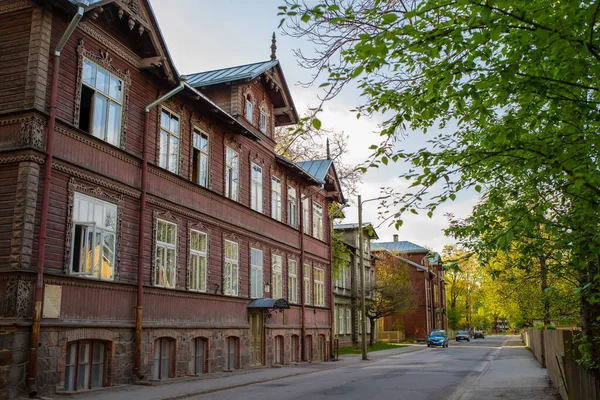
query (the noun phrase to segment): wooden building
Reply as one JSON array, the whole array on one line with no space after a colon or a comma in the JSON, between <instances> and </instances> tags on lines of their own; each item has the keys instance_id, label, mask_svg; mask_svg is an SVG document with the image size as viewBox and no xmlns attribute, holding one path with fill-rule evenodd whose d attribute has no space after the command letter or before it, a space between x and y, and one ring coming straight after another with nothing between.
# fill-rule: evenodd
<instances>
[{"instance_id":1,"label":"wooden building","mask_svg":"<svg viewBox=\"0 0 600 400\"><path fill-rule=\"evenodd\" d=\"M406 241L398 241L398 235L394 235L393 241L371 243L371 252L376 255L382 252L390 253L399 259L403 267L407 269L412 280L415 297L415 308L411 313L404 315L393 315L385 318L378 322L378 330L383 332L404 331L405 337L424 341L433 329L448 329L446 306L445 284L441 259L438 254L416 244Z\"/></svg>"},{"instance_id":2,"label":"wooden building","mask_svg":"<svg viewBox=\"0 0 600 400\"><path fill-rule=\"evenodd\" d=\"M331 337L331 291L329 203L343 200L332 162L296 164L274 153L274 129L299 120L272 42L272 58L264 62L179 77L147 0L84 1L56 0L0 0L0 398L21 394L83 391L141 380L154 380L317 359L328 360ZM317 163L320 179L310 172Z\"/></svg>"}]
</instances>

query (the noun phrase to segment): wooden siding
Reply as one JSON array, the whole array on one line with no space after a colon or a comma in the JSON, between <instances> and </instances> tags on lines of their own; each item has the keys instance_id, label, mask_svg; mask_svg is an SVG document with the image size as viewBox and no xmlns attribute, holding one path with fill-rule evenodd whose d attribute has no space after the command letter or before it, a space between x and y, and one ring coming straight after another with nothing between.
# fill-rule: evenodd
<instances>
[{"instance_id":1,"label":"wooden siding","mask_svg":"<svg viewBox=\"0 0 600 400\"><path fill-rule=\"evenodd\" d=\"M0 268L8 267L11 245L11 241L13 234L13 214L15 207L15 198L17 187L18 164L11 164L7 165L0 165Z\"/></svg>"}]
</instances>

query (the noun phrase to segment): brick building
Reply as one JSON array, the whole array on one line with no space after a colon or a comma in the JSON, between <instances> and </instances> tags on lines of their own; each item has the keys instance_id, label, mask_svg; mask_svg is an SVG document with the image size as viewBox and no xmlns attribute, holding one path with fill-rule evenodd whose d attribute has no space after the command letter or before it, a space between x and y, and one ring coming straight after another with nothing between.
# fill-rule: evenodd
<instances>
[{"instance_id":1,"label":"brick building","mask_svg":"<svg viewBox=\"0 0 600 400\"><path fill-rule=\"evenodd\" d=\"M387 332L404 330L405 336L420 340L425 340L430 331L434 329L447 329L447 323L445 285L442 262L438 254L408 241L398 241L398 235L394 235L393 241L371 243L371 252L376 255L382 252L390 253L399 258L403 266L408 269L413 285L416 307L413 312L406 315L394 315L384 318L378 325L378 330Z\"/></svg>"},{"instance_id":2,"label":"brick building","mask_svg":"<svg viewBox=\"0 0 600 400\"><path fill-rule=\"evenodd\" d=\"M90 1L88 5L66 0L0 0L0 398L21 394L82 391L141 380L165 379L242 368L328 358L331 339L331 291L329 203L343 200L332 162L317 179L310 171L274 153L274 127L296 123L298 117L272 42L271 58L267 61L179 77L147 0Z\"/></svg>"},{"instance_id":3,"label":"brick building","mask_svg":"<svg viewBox=\"0 0 600 400\"><path fill-rule=\"evenodd\" d=\"M343 242L349 251L349 258L347 263L343 268L339 277L334 280L334 316L335 336L341 346L348 345L356 345L361 341L362 329L361 321L360 260L358 223L347 223L334 225L335 231L340 233ZM363 247L363 261L365 268L365 303L374 302L375 294L373 290L376 282L376 271L370 245L372 239L379 239L371 223L366 222L363 227L364 242ZM370 323L367 319L367 334L371 335Z\"/></svg>"}]
</instances>

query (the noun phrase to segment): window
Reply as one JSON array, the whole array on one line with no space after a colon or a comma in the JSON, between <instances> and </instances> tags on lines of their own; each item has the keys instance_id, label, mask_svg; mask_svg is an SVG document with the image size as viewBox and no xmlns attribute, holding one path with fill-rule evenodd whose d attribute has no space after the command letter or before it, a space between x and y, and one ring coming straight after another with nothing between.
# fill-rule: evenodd
<instances>
[{"instance_id":1,"label":"window","mask_svg":"<svg viewBox=\"0 0 600 400\"><path fill-rule=\"evenodd\" d=\"M325 306L324 283L324 269L314 268L314 286L315 306Z\"/></svg>"},{"instance_id":2,"label":"window","mask_svg":"<svg viewBox=\"0 0 600 400\"><path fill-rule=\"evenodd\" d=\"M310 198L307 197L302 200L303 216L303 229L305 234L310 234L311 230L310 217Z\"/></svg>"},{"instance_id":3,"label":"window","mask_svg":"<svg viewBox=\"0 0 600 400\"><path fill-rule=\"evenodd\" d=\"M224 279L224 294L234 296L238 296L238 244L234 242L229 241L225 241L225 252Z\"/></svg>"},{"instance_id":4,"label":"window","mask_svg":"<svg viewBox=\"0 0 600 400\"><path fill-rule=\"evenodd\" d=\"M284 337L280 335L274 338L275 349L274 350L274 362L272 362L276 365L282 365L284 362Z\"/></svg>"},{"instance_id":5,"label":"window","mask_svg":"<svg viewBox=\"0 0 600 400\"><path fill-rule=\"evenodd\" d=\"M291 362L295 362L299 361L298 357L299 349L300 349L299 336L297 335L292 335L291 338Z\"/></svg>"},{"instance_id":6,"label":"window","mask_svg":"<svg viewBox=\"0 0 600 400\"><path fill-rule=\"evenodd\" d=\"M172 377L174 376L174 368L175 360L173 356L175 340L167 337L163 337L155 340L154 345L154 379L162 379Z\"/></svg>"},{"instance_id":7,"label":"window","mask_svg":"<svg viewBox=\"0 0 600 400\"><path fill-rule=\"evenodd\" d=\"M123 88L122 81L117 78L104 69L84 58L83 65L83 70L79 125L79 128L91 134L116 146L120 146L120 136L121 136Z\"/></svg>"},{"instance_id":8,"label":"window","mask_svg":"<svg viewBox=\"0 0 600 400\"><path fill-rule=\"evenodd\" d=\"M251 191L251 208L256 211L263 212L263 185L262 168L252 162L251 167L251 178L252 182Z\"/></svg>"},{"instance_id":9,"label":"window","mask_svg":"<svg viewBox=\"0 0 600 400\"><path fill-rule=\"evenodd\" d=\"M176 224L159 219L157 222L156 245L156 258L155 281L156 286L171 288L175 288L176 270L176 254L177 228Z\"/></svg>"},{"instance_id":10,"label":"window","mask_svg":"<svg viewBox=\"0 0 600 400\"><path fill-rule=\"evenodd\" d=\"M226 160L225 183L225 193L226 197L236 201L238 200L239 184L239 154L227 146L226 151Z\"/></svg>"},{"instance_id":11,"label":"window","mask_svg":"<svg viewBox=\"0 0 600 400\"><path fill-rule=\"evenodd\" d=\"M345 326L347 335L352 333L351 310L350 308L349 308L345 308L346 320L346 324Z\"/></svg>"},{"instance_id":12,"label":"window","mask_svg":"<svg viewBox=\"0 0 600 400\"><path fill-rule=\"evenodd\" d=\"M298 303L298 289L297 268L297 262L294 260L288 260L288 299L290 303Z\"/></svg>"},{"instance_id":13,"label":"window","mask_svg":"<svg viewBox=\"0 0 600 400\"><path fill-rule=\"evenodd\" d=\"M282 202L281 187L281 183L280 179L273 177L272 180L272 200L271 217L279 221L282 221Z\"/></svg>"},{"instance_id":14,"label":"window","mask_svg":"<svg viewBox=\"0 0 600 400\"><path fill-rule=\"evenodd\" d=\"M263 298L263 252L260 250L251 247L251 298Z\"/></svg>"},{"instance_id":15,"label":"window","mask_svg":"<svg viewBox=\"0 0 600 400\"><path fill-rule=\"evenodd\" d=\"M315 238L323 240L323 211L321 205L315 203L313 206L313 235Z\"/></svg>"},{"instance_id":16,"label":"window","mask_svg":"<svg viewBox=\"0 0 600 400\"><path fill-rule=\"evenodd\" d=\"M350 273L350 264L347 264L342 267L342 284L341 286L346 289L350 289L350 278L351 280Z\"/></svg>"},{"instance_id":17,"label":"window","mask_svg":"<svg viewBox=\"0 0 600 400\"><path fill-rule=\"evenodd\" d=\"M168 170L176 174L179 172L179 117L167 110L163 109L161 113L160 145L159 152L159 166Z\"/></svg>"},{"instance_id":18,"label":"window","mask_svg":"<svg viewBox=\"0 0 600 400\"><path fill-rule=\"evenodd\" d=\"M287 207L288 214L288 224L293 227L297 227L297 202L296 189L288 186L288 209Z\"/></svg>"},{"instance_id":19,"label":"window","mask_svg":"<svg viewBox=\"0 0 600 400\"><path fill-rule=\"evenodd\" d=\"M194 129L193 138L192 180L196 183L204 187L208 187L209 171L209 138L206 134Z\"/></svg>"},{"instance_id":20,"label":"window","mask_svg":"<svg viewBox=\"0 0 600 400\"><path fill-rule=\"evenodd\" d=\"M64 391L70 391L87 390L102 387L104 383L105 357L105 346L103 342L95 341L79 341L68 343L67 347L65 365L65 382Z\"/></svg>"},{"instance_id":21,"label":"window","mask_svg":"<svg viewBox=\"0 0 600 400\"><path fill-rule=\"evenodd\" d=\"M252 120L253 114L253 106L250 95L247 95L245 105L245 117L248 122L253 123L253 118Z\"/></svg>"},{"instance_id":22,"label":"window","mask_svg":"<svg viewBox=\"0 0 600 400\"><path fill-rule=\"evenodd\" d=\"M191 374L202 374L206 372L207 359L208 349L208 339L199 337L193 340L193 344L192 359L190 363L190 368L189 370Z\"/></svg>"},{"instance_id":23,"label":"window","mask_svg":"<svg viewBox=\"0 0 600 400\"><path fill-rule=\"evenodd\" d=\"M239 354L238 350L239 340L237 337L226 337L225 360L225 370L233 370L238 368L238 364Z\"/></svg>"},{"instance_id":24,"label":"window","mask_svg":"<svg viewBox=\"0 0 600 400\"><path fill-rule=\"evenodd\" d=\"M304 272L303 276L304 284L304 302L307 306L311 304L311 286L310 281L311 283L310 276L311 269L310 265L306 264L304 266Z\"/></svg>"},{"instance_id":25,"label":"window","mask_svg":"<svg viewBox=\"0 0 600 400\"><path fill-rule=\"evenodd\" d=\"M190 263L189 267L190 271L190 290L201 291L207 291L207 234L196 230L190 230Z\"/></svg>"},{"instance_id":26,"label":"window","mask_svg":"<svg viewBox=\"0 0 600 400\"><path fill-rule=\"evenodd\" d=\"M260 119L259 123L260 131L266 134L267 132L267 111L265 108L261 108L260 111Z\"/></svg>"},{"instance_id":27,"label":"window","mask_svg":"<svg viewBox=\"0 0 600 400\"><path fill-rule=\"evenodd\" d=\"M272 258L272 266L271 264L272 273L271 284L273 289L272 296L274 298L281 298L283 295L282 267L282 256L273 253Z\"/></svg>"},{"instance_id":28,"label":"window","mask_svg":"<svg viewBox=\"0 0 600 400\"><path fill-rule=\"evenodd\" d=\"M74 196L72 249L71 274L109 280L114 279L115 265L117 213L117 206L113 204L76 192Z\"/></svg>"},{"instance_id":29,"label":"window","mask_svg":"<svg viewBox=\"0 0 600 400\"><path fill-rule=\"evenodd\" d=\"M343 307L339 307L337 308L338 324L338 332L339 334L343 334L345 333L344 326L344 322L345 316L344 314L345 310Z\"/></svg>"}]
</instances>

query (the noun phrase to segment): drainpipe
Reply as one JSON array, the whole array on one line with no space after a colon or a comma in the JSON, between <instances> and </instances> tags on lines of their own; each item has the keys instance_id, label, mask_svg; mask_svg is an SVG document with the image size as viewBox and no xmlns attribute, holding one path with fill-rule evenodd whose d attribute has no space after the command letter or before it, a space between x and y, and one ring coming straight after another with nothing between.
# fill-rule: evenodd
<instances>
[{"instance_id":1,"label":"drainpipe","mask_svg":"<svg viewBox=\"0 0 600 400\"><path fill-rule=\"evenodd\" d=\"M329 359L333 361L334 355L334 338L335 334L334 327L334 306L333 283L333 251L332 247L333 243L332 241L333 231L333 224L332 220L331 215L328 215L330 228L329 233L329 258L330 270L329 275L330 293L330 313L329 317L330 327L330 347L329 352L330 356Z\"/></svg>"},{"instance_id":2,"label":"drainpipe","mask_svg":"<svg viewBox=\"0 0 600 400\"><path fill-rule=\"evenodd\" d=\"M431 293L430 297L431 305L432 327L432 329L442 329L437 327L436 321L436 317L435 308L436 307L435 300L435 289L434 274L430 272L430 287Z\"/></svg>"},{"instance_id":3,"label":"drainpipe","mask_svg":"<svg viewBox=\"0 0 600 400\"><path fill-rule=\"evenodd\" d=\"M34 298L33 319L31 333L30 349L27 379L27 390L32 397L37 395L37 372L38 350L40 344L40 327L43 296L43 282L47 226L53 154L53 145L55 133L56 111L59 73L60 67L60 56L62 50L74 31L77 25L83 16L88 3L87 1L77 1L77 12L56 46L53 59L53 68L51 80L51 92L49 108L49 116L46 140L46 155L44 169L44 180L42 197L38 252Z\"/></svg>"},{"instance_id":4,"label":"drainpipe","mask_svg":"<svg viewBox=\"0 0 600 400\"><path fill-rule=\"evenodd\" d=\"M304 198L302 195L302 191L299 191L300 205L299 209L300 211L300 263L301 301L301 360L306 362L305 349L305 335L306 331L305 322L305 304L304 281L304 217L303 202Z\"/></svg>"},{"instance_id":5,"label":"drainpipe","mask_svg":"<svg viewBox=\"0 0 600 400\"><path fill-rule=\"evenodd\" d=\"M184 89L187 77L181 76L179 85L167 93L145 107L142 162L141 190L138 244L137 292L136 317L136 337L135 360L135 374L140 379L145 379L142 370L142 323L143 291L144 245L145 219L146 209L147 187L148 151L147 139L149 132L150 113L151 109Z\"/></svg>"}]
</instances>

